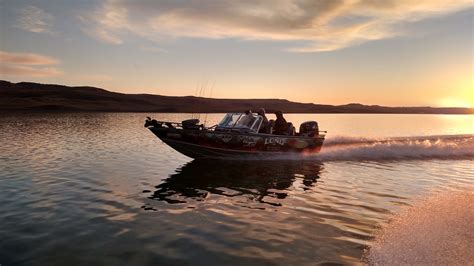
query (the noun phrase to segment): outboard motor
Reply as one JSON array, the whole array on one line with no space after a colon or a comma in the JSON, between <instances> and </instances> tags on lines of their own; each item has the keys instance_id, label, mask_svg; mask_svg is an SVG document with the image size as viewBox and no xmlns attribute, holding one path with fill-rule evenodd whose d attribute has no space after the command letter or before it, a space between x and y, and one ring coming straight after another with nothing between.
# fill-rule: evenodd
<instances>
[{"instance_id":1,"label":"outboard motor","mask_svg":"<svg viewBox=\"0 0 474 266\"><path fill-rule=\"evenodd\" d=\"M319 135L319 130L318 123L315 121L309 121L301 124L300 127L299 133L301 136L314 137L315 135Z\"/></svg>"},{"instance_id":2,"label":"outboard motor","mask_svg":"<svg viewBox=\"0 0 474 266\"><path fill-rule=\"evenodd\" d=\"M202 127L199 124L200 120L198 119L190 119L182 121L182 125L183 129L189 129L198 130Z\"/></svg>"}]
</instances>

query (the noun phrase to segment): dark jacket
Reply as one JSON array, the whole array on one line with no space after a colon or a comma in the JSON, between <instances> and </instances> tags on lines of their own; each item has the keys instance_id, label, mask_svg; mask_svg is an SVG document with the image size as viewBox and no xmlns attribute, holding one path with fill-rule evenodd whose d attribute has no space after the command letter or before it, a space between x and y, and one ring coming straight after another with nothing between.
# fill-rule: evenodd
<instances>
[{"instance_id":1,"label":"dark jacket","mask_svg":"<svg viewBox=\"0 0 474 266\"><path fill-rule=\"evenodd\" d=\"M276 117L274 128L274 132L272 133L279 135L284 135L286 134L288 130L288 126L287 122L284 118L281 112L276 112L277 119Z\"/></svg>"}]
</instances>

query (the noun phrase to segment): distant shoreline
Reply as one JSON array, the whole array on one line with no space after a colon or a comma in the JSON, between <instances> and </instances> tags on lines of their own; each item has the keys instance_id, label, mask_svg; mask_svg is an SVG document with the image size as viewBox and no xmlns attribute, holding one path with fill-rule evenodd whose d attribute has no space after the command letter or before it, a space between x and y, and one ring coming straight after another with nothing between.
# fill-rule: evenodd
<instances>
[{"instance_id":1,"label":"distant shoreline","mask_svg":"<svg viewBox=\"0 0 474 266\"><path fill-rule=\"evenodd\" d=\"M329 105L293 102L282 99L219 99L188 96L168 96L145 94L126 94L113 92L93 87L72 87L60 85L32 83L28 82L13 83L0 80L0 111L44 112L113 112L148 113L216 113L239 112L250 109L255 111L264 106L268 113L280 110L286 113L301 114L435 114L470 115L474 114L474 108L450 107L390 107L374 105L351 104L341 105Z\"/></svg>"}]
</instances>

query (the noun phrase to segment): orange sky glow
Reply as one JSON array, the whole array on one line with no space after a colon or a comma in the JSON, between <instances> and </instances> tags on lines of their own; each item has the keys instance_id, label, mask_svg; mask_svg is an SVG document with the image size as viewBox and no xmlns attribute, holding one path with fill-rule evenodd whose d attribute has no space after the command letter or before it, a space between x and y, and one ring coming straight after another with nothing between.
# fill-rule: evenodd
<instances>
[{"instance_id":1,"label":"orange sky glow","mask_svg":"<svg viewBox=\"0 0 474 266\"><path fill-rule=\"evenodd\" d=\"M473 5L471 1L451 1L435 0L409 1L299 1L288 0L240 2L225 0L219 2L203 0L198 3L191 1L134 1L116 0L51 3L46 1L7 1L0 1L2 11L0 43L0 79L16 82L26 81L77 86L87 85L125 93L145 93L167 95L195 95L203 86L202 96L220 98L282 98L294 101L328 104L360 103L393 106L429 106L474 107Z\"/></svg>"}]
</instances>

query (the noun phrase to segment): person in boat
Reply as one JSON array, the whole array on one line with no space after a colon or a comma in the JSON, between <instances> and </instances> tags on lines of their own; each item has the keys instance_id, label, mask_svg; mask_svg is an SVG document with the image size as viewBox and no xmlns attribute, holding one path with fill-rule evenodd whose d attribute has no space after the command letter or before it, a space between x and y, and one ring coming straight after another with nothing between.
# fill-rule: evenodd
<instances>
[{"instance_id":1,"label":"person in boat","mask_svg":"<svg viewBox=\"0 0 474 266\"><path fill-rule=\"evenodd\" d=\"M262 122L260 128L259 133L265 133L266 131L267 126L269 122L266 116L265 110L264 108L260 108L257 113L259 115L262 117Z\"/></svg>"},{"instance_id":2,"label":"person in boat","mask_svg":"<svg viewBox=\"0 0 474 266\"><path fill-rule=\"evenodd\" d=\"M273 133L277 135L284 135L287 133L288 129L288 124L284 117L283 118L283 114L281 111L277 111L276 113L275 111L276 118L274 127L274 131Z\"/></svg>"},{"instance_id":3,"label":"person in boat","mask_svg":"<svg viewBox=\"0 0 474 266\"><path fill-rule=\"evenodd\" d=\"M254 116L253 118L252 112L251 110L247 110L243 116L242 116L238 122L239 125L247 126L249 125L252 120L253 122Z\"/></svg>"}]
</instances>

